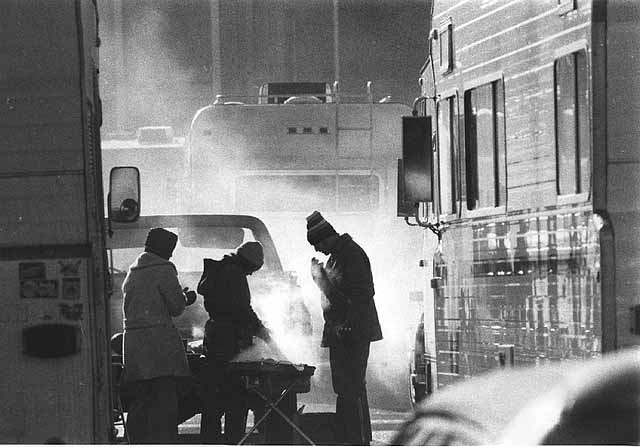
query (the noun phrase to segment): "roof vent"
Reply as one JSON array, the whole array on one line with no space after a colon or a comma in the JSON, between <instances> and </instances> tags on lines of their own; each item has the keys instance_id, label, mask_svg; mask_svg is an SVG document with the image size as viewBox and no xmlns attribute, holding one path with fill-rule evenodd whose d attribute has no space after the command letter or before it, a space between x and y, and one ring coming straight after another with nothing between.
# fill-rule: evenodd
<instances>
[{"instance_id":1,"label":"roof vent","mask_svg":"<svg viewBox=\"0 0 640 447\"><path fill-rule=\"evenodd\" d=\"M172 143L174 138L174 132L171 126L149 126L138 128L136 137L140 144L163 144Z\"/></svg>"}]
</instances>

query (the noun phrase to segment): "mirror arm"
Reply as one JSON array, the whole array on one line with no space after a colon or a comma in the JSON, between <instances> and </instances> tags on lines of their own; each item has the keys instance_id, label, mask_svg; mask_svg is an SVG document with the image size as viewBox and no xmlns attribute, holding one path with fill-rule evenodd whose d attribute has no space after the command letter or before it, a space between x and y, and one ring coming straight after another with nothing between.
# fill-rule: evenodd
<instances>
[{"instance_id":1,"label":"mirror arm","mask_svg":"<svg viewBox=\"0 0 640 447\"><path fill-rule=\"evenodd\" d=\"M418 115L418 111L417 109L418 103L424 100L432 100L435 102L439 99L439 95L434 95L436 96L419 96L414 99L413 103L412 112L412 116L416 116Z\"/></svg>"},{"instance_id":2,"label":"mirror arm","mask_svg":"<svg viewBox=\"0 0 640 447\"><path fill-rule=\"evenodd\" d=\"M111 215L111 194L110 191L107 195L107 233L109 237L109 238L113 237L113 233Z\"/></svg>"},{"instance_id":3,"label":"mirror arm","mask_svg":"<svg viewBox=\"0 0 640 447\"><path fill-rule=\"evenodd\" d=\"M413 223L409 222L409 218L410 218L409 216L405 216L404 219L406 224L410 226L419 226L419 224L417 223Z\"/></svg>"},{"instance_id":4,"label":"mirror arm","mask_svg":"<svg viewBox=\"0 0 640 447\"><path fill-rule=\"evenodd\" d=\"M415 211L415 218L418 225L424 228L427 228L433 232L437 236L439 241L442 239L442 234L443 230L440 222L434 224L429 222L428 220L424 221L420 220L419 211L419 204L416 204Z\"/></svg>"}]
</instances>

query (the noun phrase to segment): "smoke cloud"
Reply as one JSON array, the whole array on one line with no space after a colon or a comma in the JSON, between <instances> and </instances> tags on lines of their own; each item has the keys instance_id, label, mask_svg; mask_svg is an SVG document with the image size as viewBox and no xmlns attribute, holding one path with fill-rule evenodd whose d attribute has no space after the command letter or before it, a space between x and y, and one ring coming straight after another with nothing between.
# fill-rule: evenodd
<instances>
[{"instance_id":1,"label":"smoke cloud","mask_svg":"<svg viewBox=\"0 0 640 447\"><path fill-rule=\"evenodd\" d=\"M101 65L102 89L105 93L103 134L123 127L129 130L148 125L172 125L178 134L185 133L196 110L212 102L213 92L209 12L194 13L193 8L208 2L142 1L122 3L125 8L118 14L101 11L100 33L104 48ZM395 180L395 159L382 169L381 192L386 198L376 212L333 213L328 209L319 209L338 232L350 234L370 256L376 292L375 300L385 339L372 344L368 372L369 399L373 404L407 407L408 355L421 304L409 301L409 296L423 289L425 273L417 267L422 234L395 217L395 189L387 183ZM317 366L315 392L330 401L334 398L328 374L328 352L319 346L323 323L319 292L310 277L309 263L312 256L321 257L306 242L305 215L314 210L310 205L309 210L283 213L242 211L263 219L272 235L285 269L297 273L304 308L292 306L289 298L291 290L274 281L265 293L252 285L253 303L257 313L266 323L280 352L258 340L255 349L244 353L238 358L256 360L270 358ZM157 213L175 214L184 210L195 213L236 213L234 198L240 195L251 196L255 190L235 191L236 181L228 166L236 166L251 143L234 133L237 129L229 129L210 137L220 148L225 158L212 165L199 165L211 183L207 189L196 184L197 200L183 206L176 202L168 202L158 188L142 197L143 215L150 209ZM334 197L318 198L317 191L281 190L270 201L285 208L291 197L312 199L322 203L335 203ZM156 160L148 159L142 185L156 185L163 180L152 176L152 172L165 172L167 167L154 164ZM189 329L195 340L201 338L206 314L201 308L197 315L198 324ZM311 322L311 335L292 322L303 321L308 317ZM176 200L182 200L188 195L182 190ZM353 45L359 45L359 39L349 39ZM110 87L119 91L109 96ZM115 59L114 54L121 54L122 60Z\"/></svg>"}]
</instances>

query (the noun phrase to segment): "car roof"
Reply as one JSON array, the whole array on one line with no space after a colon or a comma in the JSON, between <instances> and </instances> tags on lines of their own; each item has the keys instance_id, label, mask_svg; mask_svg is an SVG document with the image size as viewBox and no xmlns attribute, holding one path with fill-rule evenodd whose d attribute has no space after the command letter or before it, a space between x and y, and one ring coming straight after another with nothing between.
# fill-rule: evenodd
<instances>
[{"instance_id":1,"label":"car roof","mask_svg":"<svg viewBox=\"0 0 640 447\"><path fill-rule=\"evenodd\" d=\"M213 227L242 228L250 230L253 234L255 239L263 244L265 260L274 270L279 271L283 270L281 262L272 238L264 222L255 216L235 214L180 214L176 215L162 215L140 216L137 221L130 223L125 223L111 222L111 227L116 233L125 230L144 230L157 227L168 228Z\"/></svg>"}]
</instances>

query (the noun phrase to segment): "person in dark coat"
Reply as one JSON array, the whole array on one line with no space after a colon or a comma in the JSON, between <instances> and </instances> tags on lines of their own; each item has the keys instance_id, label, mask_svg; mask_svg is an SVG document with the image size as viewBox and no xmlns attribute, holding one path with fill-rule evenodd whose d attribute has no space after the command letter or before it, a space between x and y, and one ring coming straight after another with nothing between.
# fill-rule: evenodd
<instances>
[{"instance_id":1,"label":"person in dark coat","mask_svg":"<svg viewBox=\"0 0 640 447\"><path fill-rule=\"evenodd\" d=\"M337 435L342 441L351 445L370 445L372 434L366 388L366 371L369 354L370 343L382 339L382 333L374 300L374 287L369 259L364 250L347 233L339 235L317 210L307 218L307 239L315 250L330 256L325 266L314 257L311 261L311 276L322 293L322 304L324 323L321 346L329 348L333 390L337 394L336 411Z\"/></svg>"},{"instance_id":2,"label":"person in dark coat","mask_svg":"<svg viewBox=\"0 0 640 447\"><path fill-rule=\"evenodd\" d=\"M218 263L214 279L209 285L207 290L199 290L204 297L204 304L210 318L205 325L204 350L207 361L207 376L204 381L205 389L205 399L201 423L201 442L208 443L238 444L244 434L248 409L244 391L240 385L227 375L226 370L229 362L241 352L251 346L253 337L258 337L269 343L271 339L269 332L252 308L250 291L246 277L260 269L264 263L263 247L259 242L251 241L238 246L235 253L226 254ZM221 418L225 416L224 437L221 432Z\"/></svg>"},{"instance_id":3,"label":"person in dark coat","mask_svg":"<svg viewBox=\"0 0 640 447\"><path fill-rule=\"evenodd\" d=\"M169 261L177 242L177 235L162 228L154 228L149 231L144 250L130 267L122 286L123 294L124 329L123 342L123 381L130 401L127 422L127 429L130 442L134 444L167 444L178 443L178 379L190 375L184 347L179 333L171 318L181 315L187 305L195 301L196 293L180 286L175 265Z\"/></svg>"}]
</instances>

